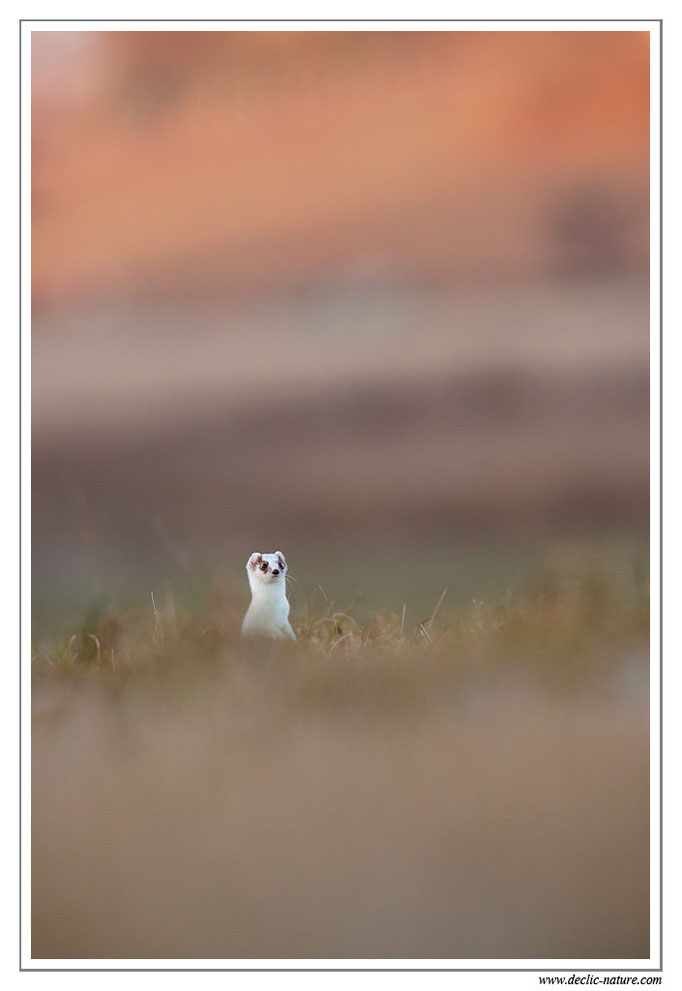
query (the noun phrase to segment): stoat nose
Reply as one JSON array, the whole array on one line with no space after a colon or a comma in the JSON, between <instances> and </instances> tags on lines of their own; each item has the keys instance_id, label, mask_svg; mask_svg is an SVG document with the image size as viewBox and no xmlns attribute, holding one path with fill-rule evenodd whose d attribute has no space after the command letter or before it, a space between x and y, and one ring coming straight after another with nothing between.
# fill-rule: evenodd
<instances>
[{"instance_id":1,"label":"stoat nose","mask_svg":"<svg viewBox=\"0 0 682 991\"><path fill-rule=\"evenodd\" d=\"M273 575L276 576L279 574L279 570L277 569L273 569L272 572Z\"/></svg>"}]
</instances>

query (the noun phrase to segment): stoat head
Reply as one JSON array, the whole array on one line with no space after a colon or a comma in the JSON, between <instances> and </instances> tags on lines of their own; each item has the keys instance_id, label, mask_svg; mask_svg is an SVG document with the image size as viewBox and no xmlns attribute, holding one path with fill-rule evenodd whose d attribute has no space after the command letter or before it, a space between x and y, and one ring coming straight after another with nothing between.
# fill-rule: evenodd
<instances>
[{"instance_id":1,"label":"stoat head","mask_svg":"<svg viewBox=\"0 0 682 991\"><path fill-rule=\"evenodd\" d=\"M246 568L250 583L268 584L279 583L284 583L287 569L286 561L282 552L278 551L274 553L260 553L254 552L250 557L247 563Z\"/></svg>"}]
</instances>

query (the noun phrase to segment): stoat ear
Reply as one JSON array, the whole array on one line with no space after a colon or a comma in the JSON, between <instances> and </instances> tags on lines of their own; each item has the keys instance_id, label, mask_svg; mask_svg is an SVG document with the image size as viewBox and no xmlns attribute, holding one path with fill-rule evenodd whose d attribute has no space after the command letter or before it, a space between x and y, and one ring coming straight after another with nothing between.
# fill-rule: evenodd
<instances>
[{"instance_id":1,"label":"stoat ear","mask_svg":"<svg viewBox=\"0 0 682 991\"><path fill-rule=\"evenodd\" d=\"M262 561L262 554L255 552L250 556L248 564L253 568L257 567Z\"/></svg>"}]
</instances>

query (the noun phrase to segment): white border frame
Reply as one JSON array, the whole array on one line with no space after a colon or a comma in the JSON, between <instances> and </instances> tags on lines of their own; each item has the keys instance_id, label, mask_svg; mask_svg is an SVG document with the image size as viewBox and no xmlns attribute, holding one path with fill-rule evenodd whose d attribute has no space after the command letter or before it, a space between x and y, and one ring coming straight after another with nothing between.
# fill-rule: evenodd
<instances>
[{"instance_id":1,"label":"white border frame","mask_svg":"<svg viewBox=\"0 0 682 991\"><path fill-rule=\"evenodd\" d=\"M655 658L661 658L660 588L661 464L661 303L660 296L661 138L660 129L662 24L657 20L622 21L605 19L548 21L519 19L503 20L420 20L416 18L408 20L200 20L23 20L20 29L21 61L21 149L22 171L21 204L21 311L22 335L21 405L22 487L22 545L21 620L22 644L21 691L21 786L22 844L21 869L21 969L33 971L165 970L170 971L317 971L321 970L491 972L617 971L622 972L661 970L661 672ZM651 201L651 722L651 957L646 959L581 959L485 960L493 966L481 966L481 960L427 960L326 960L323 968L318 960L229 960L208 960L32 959L30 953L30 695L30 657L26 646L30 643L30 391L30 221L30 39L33 31L95 31L331 30L415 30L426 31L650 31L651 51Z\"/></svg>"}]
</instances>

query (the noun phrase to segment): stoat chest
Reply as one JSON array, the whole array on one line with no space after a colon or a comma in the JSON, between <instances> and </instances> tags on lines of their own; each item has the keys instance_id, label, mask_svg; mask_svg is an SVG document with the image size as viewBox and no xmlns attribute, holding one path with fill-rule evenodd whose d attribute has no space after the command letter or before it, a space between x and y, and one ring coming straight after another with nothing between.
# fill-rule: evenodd
<instances>
[{"instance_id":1,"label":"stoat chest","mask_svg":"<svg viewBox=\"0 0 682 991\"><path fill-rule=\"evenodd\" d=\"M286 561L281 551L271 554L253 553L247 562L246 567L252 596L252 600L242 625L242 636L263 636L272 639L296 639L288 620L289 610L289 603L286 597L285 577L287 570Z\"/></svg>"}]
</instances>

